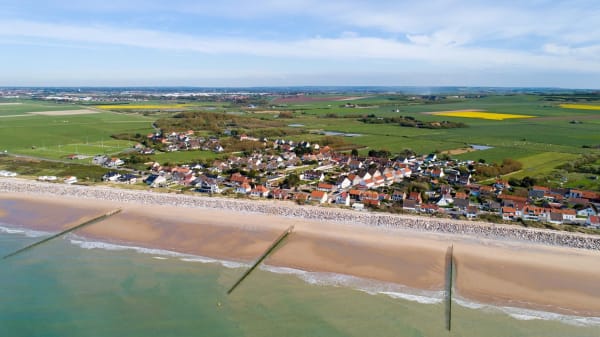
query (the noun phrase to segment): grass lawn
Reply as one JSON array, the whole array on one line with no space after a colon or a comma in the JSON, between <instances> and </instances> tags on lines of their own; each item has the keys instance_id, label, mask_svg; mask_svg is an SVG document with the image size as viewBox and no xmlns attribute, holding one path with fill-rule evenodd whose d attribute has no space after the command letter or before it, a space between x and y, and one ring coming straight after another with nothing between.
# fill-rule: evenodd
<instances>
[{"instance_id":1,"label":"grass lawn","mask_svg":"<svg viewBox=\"0 0 600 337\"><path fill-rule=\"evenodd\" d=\"M154 160L162 164L167 162L173 164L173 163L178 164L188 163L195 162L200 160L204 161L211 160L225 156L227 154L219 153L215 153L211 151L177 151L175 152L163 152L150 156Z\"/></svg>"}]
</instances>

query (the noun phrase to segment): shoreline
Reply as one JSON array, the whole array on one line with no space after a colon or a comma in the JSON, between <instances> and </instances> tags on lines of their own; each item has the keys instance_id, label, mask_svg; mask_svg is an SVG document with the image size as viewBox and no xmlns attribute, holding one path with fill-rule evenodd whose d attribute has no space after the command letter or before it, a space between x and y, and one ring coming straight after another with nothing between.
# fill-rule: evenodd
<instances>
[{"instance_id":1,"label":"shoreline","mask_svg":"<svg viewBox=\"0 0 600 337\"><path fill-rule=\"evenodd\" d=\"M542 231L541 240L523 241L539 231L523 229L528 235L493 237L516 228L486 224L466 223L444 223L439 219L432 219L436 224L412 216L394 216L326 208L276 204L268 201L259 202L122 190L100 187L82 187L24 181L16 179L0 179L0 201L9 200L12 206L0 211L0 219L17 219L29 208L34 208L26 222L27 228L46 231L58 231L113 208L122 208L124 212L95 225L78 230L76 234L90 240L151 249L158 249L228 261L252 262L288 225L295 225L295 231L286 243L265 261L269 266L295 269L315 273L332 273L402 285L408 288L436 292L444 289L445 252L448 246L454 243L457 272L455 287L461 297L471 301L503 307L513 307L586 317L600 317L600 251L592 245L587 249L581 249L582 243L593 244L599 240L583 235L569 235ZM562 237L544 241L556 234ZM53 219L56 223L49 224L47 219Z\"/></svg>"}]
</instances>

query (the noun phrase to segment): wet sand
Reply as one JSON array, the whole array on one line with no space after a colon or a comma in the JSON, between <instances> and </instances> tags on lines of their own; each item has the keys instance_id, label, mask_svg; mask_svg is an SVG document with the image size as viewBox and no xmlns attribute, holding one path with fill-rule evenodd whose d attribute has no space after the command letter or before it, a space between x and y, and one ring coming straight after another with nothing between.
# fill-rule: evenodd
<instances>
[{"instance_id":1,"label":"wet sand","mask_svg":"<svg viewBox=\"0 0 600 337\"><path fill-rule=\"evenodd\" d=\"M461 235L428 233L399 229L373 227L344 223L324 222L271 215L225 210L130 203L19 193L0 193L0 222L10 223L16 219L26 219L17 224L39 230L58 231L113 209L122 208L123 212L102 222L77 230L76 234L91 239L142 247L163 249L220 259L250 262L257 258L284 229L292 224L296 228L285 244L264 262L270 265L290 267L308 271L339 273L387 282L398 283L415 289L432 290L444 290L445 253L448 246L453 243L457 268L456 289L461 297L485 303L528 308L574 315L600 317L600 251L546 246L531 243L500 241Z\"/></svg>"}]
</instances>

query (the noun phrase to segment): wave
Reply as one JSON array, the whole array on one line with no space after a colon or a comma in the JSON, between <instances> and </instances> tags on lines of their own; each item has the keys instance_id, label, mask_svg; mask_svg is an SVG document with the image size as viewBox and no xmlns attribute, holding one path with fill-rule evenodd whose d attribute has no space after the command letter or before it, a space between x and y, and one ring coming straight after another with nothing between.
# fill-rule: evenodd
<instances>
[{"instance_id":1,"label":"wave","mask_svg":"<svg viewBox=\"0 0 600 337\"><path fill-rule=\"evenodd\" d=\"M209 257L193 256L194 257L185 258L181 258L180 261L191 262L207 263L214 264L219 264L223 266L224 267L232 269L246 267L250 267L250 264L239 262L224 260L208 258Z\"/></svg>"},{"instance_id":2,"label":"wave","mask_svg":"<svg viewBox=\"0 0 600 337\"><path fill-rule=\"evenodd\" d=\"M153 255L153 259L164 260L170 257L178 258L179 260L187 262L194 262L218 264L228 268L238 268L251 266L248 264L225 260L216 259L195 255L188 254L167 250L119 244L108 243L99 241L90 241L77 236L73 234L69 234L71 243L85 249L100 249L112 251L133 251L144 254Z\"/></svg>"},{"instance_id":3,"label":"wave","mask_svg":"<svg viewBox=\"0 0 600 337\"><path fill-rule=\"evenodd\" d=\"M355 289L373 295L384 295L396 299L401 299L424 304L437 304L443 302L444 291L429 291L416 289L397 284L362 278L344 274L305 271L286 267L277 267L266 265L261 265L260 269L271 272L281 274L290 274L295 276L310 284L328 286L343 287Z\"/></svg>"},{"instance_id":4,"label":"wave","mask_svg":"<svg viewBox=\"0 0 600 337\"><path fill-rule=\"evenodd\" d=\"M518 320L534 320L557 321L567 324L577 326L600 326L600 317L589 317L570 315L538 310L506 306L498 306L470 301L460 297L454 297L453 302L463 307L475 310L480 310L485 312L496 313L500 312Z\"/></svg>"},{"instance_id":5,"label":"wave","mask_svg":"<svg viewBox=\"0 0 600 337\"><path fill-rule=\"evenodd\" d=\"M3 225L0 225L0 233L13 234L17 234L26 236L31 238L47 236L53 234L53 233L42 231L32 230L19 227L7 227Z\"/></svg>"}]
</instances>

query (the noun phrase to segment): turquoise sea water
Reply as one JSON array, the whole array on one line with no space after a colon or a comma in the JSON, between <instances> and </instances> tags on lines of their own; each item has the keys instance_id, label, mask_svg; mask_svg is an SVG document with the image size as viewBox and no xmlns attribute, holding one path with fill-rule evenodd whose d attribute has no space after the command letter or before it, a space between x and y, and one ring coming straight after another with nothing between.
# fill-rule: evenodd
<instances>
[{"instance_id":1,"label":"turquoise sea water","mask_svg":"<svg viewBox=\"0 0 600 337\"><path fill-rule=\"evenodd\" d=\"M449 333L444 328L444 306L433 293L430 297L407 296L413 301L396 297L405 295L385 289L383 284L331 274L313 274L285 269L256 270L230 297L225 294L227 290L244 271L244 265L150 250L135 250L108 244L86 241L71 234L0 262L0 336L289 336L562 336L600 336L600 325L589 320L561 322L566 317L547 315L548 320L534 319L525 311L504 312L498 309L457 302L453 307L453 331ZM41 234L22 230L9 230L11 224L2 224L0 228L0 256L40 239Z\"/></svg>"}]
</instances>

